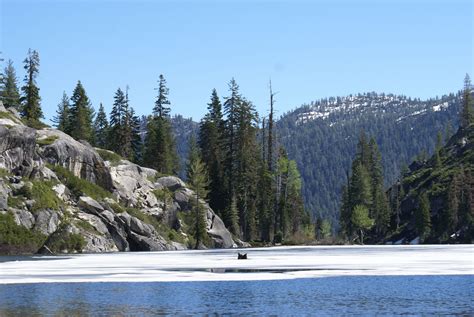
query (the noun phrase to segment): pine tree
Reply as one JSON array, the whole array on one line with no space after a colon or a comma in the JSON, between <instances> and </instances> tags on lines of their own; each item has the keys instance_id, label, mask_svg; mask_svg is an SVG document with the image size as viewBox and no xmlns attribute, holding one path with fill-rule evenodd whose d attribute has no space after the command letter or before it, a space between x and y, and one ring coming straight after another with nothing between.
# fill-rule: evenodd
<instances>
[{"instance_id":1,"label":"pine tree","mask_svg":"<svg viewBox=\"0 0 474 317\"><path fill-rule=\"evenodd\" d=\"M454 175L447 189L447 195L446 199L447 203L445 210L443 222L445 223L445 227L448 235L452 234L456 229L458 224L459 216L460 203L459 198L461 189L460 178L458 175Z\"/></svg>"},{"instance_id":2,"label":"pine tree","mask_svg":"<svg viewBox=\"0 0 474 317\"><path fill-rule=\"evenodd\" d=\"M92 107L89 99L83 86L82 85L81 81L78 81L71 98L70 118L69 123L70 123L71 131L70 135L74 138L78 140L84 140L94 145L94 133L93 127L94 111Z\"/></svg>"},{"instance_id":3,"label":"pine tree","mask_svg":"<svg viewBox=\"0 0 474 317\"><path fill-rule=\"evenodd\" d=\"M235 181L234 176L236 172L236 157L237 153L236 132L238 124L238 111L241 101L241 96L239 91L239 87L234 78L232 78L229 84L230 95L224 103L224 114L226 115L225 128L225 145L226 153L224 169L226 174L225 177L227 181L227 191L228 189L227 197L231 198L235 196Z\"/></svg>"},{"instance_id":4,"label":"pine tree","mask_svg":"<svg viewBox=\"0 0 474 317\"><path fill-rule=\"evenodd\" d=\"M99 108L99 109L96 117L94 122L95 140L95 145L100 148L108 148L109 146L108 140L109 132L109 125L106 113L102 104L101 102Z\"/></svg>"},{"instance_id":5,"label":"pine tree","mask_svg":"<svg viewBox=\"0 0 474 317\"><path fill-rule=\"evenodd\" d=\"M209 204L214 211L224 219L226 219L225 213L227 200L225 196L226 194L226 183L224 180L224 156L225 152L224 143L224 123L221 104L219 98L215 89L212 92L210 103L208 105L208 112L201 121L199 133L199 145L201 150L203 161L208 168L210 183Z\"/></svg>"},{"instance_id":6,"label":"pine tree","mask_svg":"<svg viewBox=\"0 0 474 317\"><path fill-rule=\"evenodd\" d=\"M153 168L163 174L176 174L179 169L179 163L174 138L171 127L171 123L169 117L170 108L165 106L170 105L170 103L167 97L169 91L166 85L166 81L162 75L160 74L157 100L153 109L153 116L149 117L147 127L147 133L144 144L144 148L143 161L146 166Z\"/></svg>"},{"instance_id":7,"label":"pine tree","mask_svg":"<svg viewBox=\"0 0 474 317\"><path fill-rule=\"evenodd\" d=\"M134 157L132 142L133 136L133 115L134 115L131 111L129 104L129 99L128 92L129 88L127 85L126 89L124 109L124 113L123 124L121 128L121 141L119 154L131 161L132 161Z\"/></svg>"},{"instance_id":8,"label":"pine tree","mask_svg":"<svg viewBox=\"0 0 474 317\"><path fill-rule=\"evenodd\" d=\"M349 199L352 211L358 204L364 206L368 208L372 205L372 198L371 183L370 176L365 166L358 162L356 164L353 168L350 184L349 193Z\"/></svg>"},{"instance_id":9,"label":"pine tree","mask_svg":"<svg viewBox=\"0 0 474 317\"><path fill-rule=\"evenodd\" d=\"M268 152L267 150L268 159L267 157L268 169L269 171L273 171L274 166L273 165L273 159L274 155L273 151L274 133L274 117L273 119L274 113L274 99L275 93L273 93L272 89L271 80L269 85L270 93L270 111L268 121Z\"/></svg>"},{"instance_id":10,"label":"pine tree","mask_svg":"<svg viewBox=\"0 0 474 317\"><path fill-rule=\"evenodd\" d=\"M52 122L53 122L55 127L59 130L69 134L71 132L71 128L69 120L70 120L70 108L69 99L66 93L67 92L63 92L63 95L56 111L56 115L57 116L53 117Z\"/></svg>"},{"instance_id":11,"label":"pine tree","mask_svg":"<svg viewBox=\"0 0 474 317\"><path fill-rule=\"evenodd\" d=\"M330 238L332 233L331 232L331 226L332 228L330 221L326 219L323 219L321 222L321 237L322 239L326 239Z\"/></svg>"},{"instance_id":12,"label":"pine tree","mask_svg":"<svg viewBox=\"0 0 474 317\"><path fill-rule=\"evenodd\" d=\"M3 103L6 108L14 108L18 110L20 109L20 96L18 88L16 72L13 65L13 61L9 60L6 66L2 75L0 97Z\"/></svg>"},{"instance_id":13,"label":"pine tree","mask_svg":"<svg viewBox=\"0 0 474 317\"><path fill-rule=\"evenodd\" d=\"M153 115L161 118L165 117L169 117L170 109L169 104L170 106L170 102L168 99L169 90L166 86L166 81L163 75L161 73L159 76L159 85L157 89L158 90L158 94L153 111Z\"/></svg>"},{"instance_id":14,"label":"pine tree","mask_svg":"<svg viewBox=\"0 0 474 317\"><path fill-rule=\"evenodd\" d=\"M188 172L188 181L194 191L194 199L193 206L195 215L194 224L195 249L200 249L204 247L204 243L206 236L206 219L205 211L201 202L201 200L206 199L208 182L207 174L204 163L201 160L197 151L197 146L195 146L194 150L191 154L187 168Z\"/></svg>"},{"instance_id":15,"label":"pine tree","mask_svg":"<svg viewBox=\"0 0 474 317\"><path fill-rule=\"evenodd\" d=\"M437 137L437 139L435 149L435 156L434 154L435 159L434 164L435 168L440 168L442 163L441 160L441 152L440 154L442 147L442 136L441 132L438 132Z\"/></svg>"},{"instance_id":16,"label":"pine tree","mask_svg":"<svg viewBox=\"0 0 474 317\"><path fill-rule=\"evenodd\" d=\"M131 142L132 152L133 154L132 161L136 163L140 163L142 162L142 158L143 144L141 134L141 130L140 125L141 127L140 117L136 116L133 107L131 107L129 113L131 120Z\"/></svg>"},{"instance_id":17,"label":"pine tree","mask_svg":"<svg viewBox=\"0 0 474 317\"><path fill-rule=\"evenodd\" d=\"M41 127L42 125L39 119L43 118L43 114L40 103L41 99L39 95L39 89L37 86L36 81L39 71L39 65L40 61L38 52L34 50L29 49L27 58L24 61L24 68L26 71L25 80L24 78L25 85L21 89L23 96L19 99L22 103L22 108L21 115L26 121L29 126L36 127Z\"/></svg>"},{"instance_id":18,"label":"pine tree","mask_svg":"<svg viewBox=\"0 0 474 317\"><path fill-rule=\"evenodd\" d=\"M415 216L417 232L419 234L422 241L426 239L430 235L431 227L431 217L430 202L427 193L422 193L419 198L419 206L416 211L416 218Z\"/></svg>"},{"instance_id":19,"label":"pine tree","mask_svg":"<svg viewBox=\"0 0 474 317\"><path fill-rule=\"evenodd\" d=\"M472 89L470 78L468 74L466 74L464 81L463 100L462 104L462 108L460 118L460 124L461 128L466 128L471 124L474 122L474 117L473 102L471 93Z\"/></svg>"},{"instance_id":20,"label":"pine tree","mask_svg":"<svg viewBox=\"0 0 474 317\"><path fill-rule=\"evenodd\" d=\"M192 170L190 169L193 167L193 163L199 160L203 161L201 159L201 153L196 141L195 136L191 135L188 141L188 156L186 164L186 175L187 179L190 179Z\"/></svg>"},{"instance_id":21,"label":"pine tree","mask_svg":"<svg viewBox=\"0 0 474 317\"><path fill-rule=\"evenodd\" d=\"M234 191L237 201L237 205L239 212L240 230L244 235L244 239L252 240L256 229L254 221L256 210L256 205L252 203L256 198L258 177L258 161L260 157L259 148L256 141L257 122L258 116L252 103L243 98L236 108L234 108L237 125L235 129L234 139L235 143L235 155L234 159L235 167Z\"/></svg>"},{"instance_id":22,"label":"pine tree","mask_svg":"<svg viewBox=\"0 0 474 317\"><path fill-rule=\"evenodd\" d=\"M369 214L375 221L375 225L376 235L379 237L383 236L390 224L390 213L387 198L384 190L383 177L382 158L376 142L374 138L371 138L369 145L370 154L368 170L371 175L372 204L369 210Z\"/></svg>"},{"instance_id":23,"label":"pine tree","mask_svg":"<svg viewBox=\"0 0 474 317\"><path fill-rule=\"evenodd\" d=\"M359 233L360 243L363 244L364 242L364 231L368 230L373 226L374 222L374 220L369 217L369 211L367 207L363 205L356 205L354 208L351 218L352 225Z\"/></svg>"},{"instance_id":24,"label":"pine tree","mask_svg":"<svg viewBox=\"0 0 474 317\"><path fill-rule=\"evenodd\" d=\"M352 231L351 224L351 218L352 212L349 199L348 186L344 185L342 188L340 215L339 220L341 228L341 235L344 237L348 237L353 230Z\"/></svg>"},{"instance_id":25,"label":"pine tree","mask_svg":"<svg viewBox=\"0 0 474 317\"><path fill-rule=\"evenodd\" d=\"M176 167L177 161L174 143L171 133L171 127L168 119L157 117L151 117L148 119L147 130L147 134L145 140L143 161L146 166L153 168L160 172L162 174L171 174L176 173L177 169Z\"/></svg>"},{"instance_id":26,"label":"pine tree","mask_svg":"<svg viewBox=\"0 0 474 317\"><path fill-rule=\"evenodd\" d=\"M137 157L140 146L139 137L139 127L138 118L136 118L133 109L129 106L128 85L125 93L119 88L118 88L114 97L114 101L110 117L109 142L111 149L123 157L129 160L134 161Z\"/></svg>"},{"instance_id":27,"label":"pine tree","mask_svg":"<svg viewBox=\"0 0 474 317\"><path fill-rule=\"evenodd\" d=\"M109 140L109 148L113 151L123 156L124 150L125 128L126 122L127 108L127 104L126 97L124 93L121 88L118 88L114 96L114 101L110 115L110 119Z\"/></svg>"},{"instance_id":28,"label":"pine tree","mask_svg":"<svg viewBox=\"0 0 474 317\"><path fill-rule=\"evenodd\" d=\"M226 227L235 235L240 235L239 228L239 213L237 207L237 202L235 197L231 197L230 202L229 209L226 213L227 217L226 222Z\"/></svg>"}]
</instances>

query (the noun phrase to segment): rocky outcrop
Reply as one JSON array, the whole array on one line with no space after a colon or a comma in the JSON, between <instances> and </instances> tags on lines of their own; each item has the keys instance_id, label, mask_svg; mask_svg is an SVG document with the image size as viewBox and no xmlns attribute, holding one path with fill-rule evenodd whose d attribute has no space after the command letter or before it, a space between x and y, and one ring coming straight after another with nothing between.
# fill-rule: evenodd
<instances>
[{"instance_id":1,"label":"rocky outcrop","mask_svg":"<svg viewBox=\"0 0 474 317\"><path fill-rule=\"evenodd\" d=\"M10 171L15 175L30 176L35 165L33 160L37 158L35 150L36 145L35 130L21 125L16 125L12 127L8 127L4 125L0 125L0 168Z\"/></svg>"},{"instance_id":2,"label":"rocky outcrop","mask_svg":"<svg viewBox=\"0 0 474 317\"><path fill-rule=\"evenodd\" d=\"M39 147L38 152L40 157L50 164L63 166L72 172L77 176L99 185L107 189L112 189L112 184L110 174L104 162L97 152L89 145L77 141L68 135L60 131L53 129L36 130L36 138L39 140L49 140L50 144L46 144Z\"/></svg>"},{"instance_id":3,"label":"rocky outcrop","mask_svg":"<svg viewBox=\"0 0 474 317\"><path fill-rule=\"evenodd\" d=\"M97 151L85 142L79 142L60 131L48 128L40 130L31 129L22 124L16 113L8 112L13 124L0 123L0 168L3 172L0 176L0 213L11 213L16 224L47 236L47 242L41 247L42 252L79 252L150 251L185 249L190 233L183 231L193 227L189 224L185 225L180 219L180 214L186 215L192 208L191 200L195 193L180 179L173 176L158 177L155 170L143 167L125 160L117 162L104 161ZM50 167L55 165L62 166L76 176L97 185L110 192L110 197L94 199L86 195L78 195L81 189L75 188L71 190L56 174ZM223 222L204 201L200 201L205 209L207 228L211 243L207 247L228 248L236 246L231 234L225 227ZM53 202L54 208L45 208L37 210L34 197L31 193L34 189L32 179L48 181L51 191L44 192L46 204ZM81 237L83 243L66 244L68 237Z\"/></svg>"},{"instance_id":4,"label":"rocky outcrop","mask_svg":"<svg viewBox=\"0 0 474 317\"><path fill-rule=\"evenodd\" d=\"M152 182L156 175L156 171L146 168L141 167L126 160L123 160L116 165L110 167L110 171L115 193L129 206L137 207L158 219L172 228L179 228L178 213L182 212L186 213L190 211L192 207L190 201L194 194L192 190L186 187L186 184L180 178L173 176L167 176L158 178ZM207 231L212 241L213 247L220 248L230 248L236 246L229 231L228 231L223 222L205 202L201 200L201 204L204 206L207 217Z\"/></svg>"},{"instance_id":5,"label":"rocky outcrop","mask_svg":"<svg viewBox=\"0 0 474 317\"><path fill-rule=\"evenodd\" d=\"M35 213L35 222L34 229L44 234L45 235L49 235L55 232L58 228L60 221L60 216L58 212L53 210L40 210Z\"/></svg>"}]
</instances>

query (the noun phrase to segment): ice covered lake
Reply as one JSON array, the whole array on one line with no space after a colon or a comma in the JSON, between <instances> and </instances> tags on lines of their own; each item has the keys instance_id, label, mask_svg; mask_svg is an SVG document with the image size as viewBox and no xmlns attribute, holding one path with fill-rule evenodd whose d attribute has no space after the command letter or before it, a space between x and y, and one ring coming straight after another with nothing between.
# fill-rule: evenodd
<instances>
[{"instance_id":1,"label":"ice covered lake","mask_svg":"<svg viewBox=\"0 0 474 317\"><path fill-rule=\"evenodd\" d=\"M242 250L223 250L93 254L51 257L45 256L17 257L0 257L0 315L146 315L202 314L291 315L412 315L435 314L474 315L474 247L470 245L444 245L440 246L359 246L258 248ZM249 260L237 260L238 251L248 253Z\"/></svg>"}]
</instances>

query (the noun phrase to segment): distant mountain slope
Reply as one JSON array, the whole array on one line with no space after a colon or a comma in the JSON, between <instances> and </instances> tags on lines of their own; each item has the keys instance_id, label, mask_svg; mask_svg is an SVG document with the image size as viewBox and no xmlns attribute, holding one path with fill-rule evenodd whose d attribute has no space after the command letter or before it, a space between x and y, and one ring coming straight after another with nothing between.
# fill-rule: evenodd
<instances>
[{"instance_id":1,"label":"distant mountain slope","mask_svg":"<svg viewBox=\"0 0 474 317\"><path fill-rule=\"evenodd\" d=\"M199 123L193 121L192 118L185 118L181 115L177 115L171 118L173 132L175 137L177 154L180 159L180 170L179 177L185 178L186 162L188 155L189 140L191 136L197 137L199 129Z\"/></svg>"},{"instance_id":2,"label":"distant mountain slope","mask_svg":"<svg viewBox=\"0 0 474 317\"><path fill-rule=\"evenodd\" d=\"M304 184L303 189L306 206L314 216L331 219L336 225L339 211L340 191L355 153L358 136L362 129L370 136L375 137L382 154L385 180L386 184L391 184L397 179L403 166L411 162L423 149L430 153L434 150L437 131L445 132L447 126L452 125L453 132L458 126L457 114L460 108L460 96L454 94L424 101L390 94L363 93L363 94L325 99L305 105L282 116L277 125L279 138L287 150L289 157L296 160L302 175Z\"/></svg>"}]
</instances>

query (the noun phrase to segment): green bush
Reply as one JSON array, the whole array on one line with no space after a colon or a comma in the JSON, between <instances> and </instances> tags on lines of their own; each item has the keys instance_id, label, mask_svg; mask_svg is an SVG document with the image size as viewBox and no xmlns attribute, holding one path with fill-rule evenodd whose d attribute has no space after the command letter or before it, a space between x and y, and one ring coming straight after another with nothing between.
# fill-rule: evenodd
<instances>
[{"instance_id":1,"label":"green bush","mask_svg":"<svg viewBox=\"0 0 474 317\"><path fill-rule=\"evenodd\" d=\"M51 209L58 210L62 205L62 201L58 197L56 193L52 188L56 183L52 181L32 181L32 187L24 186L17 193L24 196L28 199L31 199L35 201L32 207L32 211L35 211L43 209Z\"/></svg>"},{"instance_id":2,"label":"green bush","mask_svg":"<svg viewBox=\"0 0 474 317\"><path fill-rule=\"evenodd\" d=\"M0 254L18 254L35 253L42 245L46 239L46 236L34 230L31 230L16 224L12 213L8 213L6 214L0 214Z\"/></svg>"},{"instance_id":3,"label":"green bush","mask_svg":"<svg viewBox=\"0 0 474 317\"><path fill-rule=\"evenodd\" d=\"M0 112L0 118L8 119L16 123L21 124L22 124L22 121L9 112Z\"/></svg>"},{"instance_id":4,"label":"green bush","mask_svg":"<svg viewBox=\"0 0 474 317\"><path fill-rule=\"evenodd\" d=\"M77 227L81 228L86 231L90 233L92 233L98 235L102 235L95 227L88 222L84 220L81 219L76 222Z\"/></svg>"},{"instance_id":5,"label":"green bush","mask_svg":"<svg viewBox=\"0 0 474 317\"><path fill-rule=\"evenodd\" d=\"M7 170L3 168L0 168L0 177L5 177L13 175Z\"/></svg>"},{"instance_id":6,"label":"green bush","mask_svg":"<svg viewBox=\"0 0 474 317\"><path fill-rule=\"evenodd\" d=\"M122 160L124 160L125 159L116 153L108 150L107 150L96 148L97 153L99 154L104 161L108 161L113 165L118 165L118 163Z\"/></svg>"},{"instance_id":7,"label":"green bush","mask_svg":"<svg viewBox=\"0 0 474 317\"><path fill-rule=\"evenodd\" d=\"M116 213L122 213L126 211L126 208L117 203L111 203L113 204L109 204L109 207Z\"/></svg>"},{"instance_id":8,"label":"green bush","mask_svg":"<svg viewBox=\"0 0 474 317\"><path fill-rule=\"evenodd\" d=\"M22 208L23 206L24 198L20 196L12 196L8 197L8 206L14 208Z\"/></svg>"},{"instance_id":9,"label":"green bush","mask_svg":"<svg viewBox=\"0 0 474 317\"><path fill-rule=\"evenodd\" d=\"M73 195L77 198L84 195L88 196L96 200L100 200L112 196L111 193L100 186L78 177L64 167L57 165L50 165L49 168L53 170L65 186L70 190Z\"/></svg>"},{"instance_id":10,"label":"green bush","mask_svg":"<svg viewBox=\"0 0 474 317\"><path fill-rule=\"evenodd\" d=\"M157 189L153 190L153 193L158 200L165 203L165 204L170 203L173 199L173 193L167 188L163 188L161 189Z\"/></svg>"},{"instance_id":11,"label":"green bush","mask_svg":"<svg viewBox=\"0 0 474 317\"><path fill-rule=\"evenodd\" d=\"M41 139L37 139L36 142L38 144L41 146L49 145L55 142L58 138L58 136L48 136L48 137Z\"/></svg>"}]
</instances>

